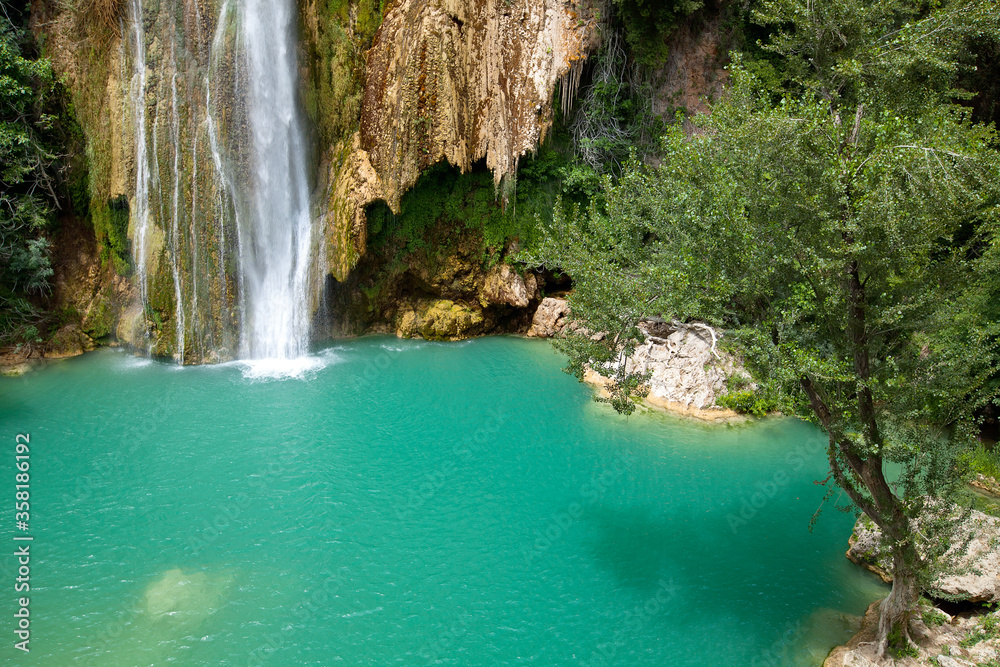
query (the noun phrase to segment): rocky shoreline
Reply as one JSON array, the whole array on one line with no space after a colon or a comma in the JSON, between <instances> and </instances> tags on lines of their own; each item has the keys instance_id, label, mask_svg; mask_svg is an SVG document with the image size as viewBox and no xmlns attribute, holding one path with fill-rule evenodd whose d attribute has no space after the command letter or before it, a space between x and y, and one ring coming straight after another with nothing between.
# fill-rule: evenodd
<instances>
[{"instance_id":1,"label":"rocky shoreline","mask_svg":"<svg viewBox=\"0 0 1000 667\"><path fill-rule=\"evenodd\" d=\"M920 612L912 622L912 636L917 648L917 656L885 659L878 656L875 649L881 599L871 604L866 612L860 631L845 645L833 648L822 667L865 667L912 666L965 667L1000 664L1000 609L995 608L1000 601L1000 519L972 509L950 541L951 546L952 570L935 578L926 593L934 599L957 601L969 608L950 614L926 598L921 600ZM863 516L855 526L846 555L851 561L875 573L886 583L891 583L889 555L882 552L878 528ZM1000 487L995 479L980 476L970 482L970 486L990 491Z\"/></svg>"},{"instance_id":2,"label":"rocky shoreline","mask_svg":"<svg viewBox=\"0 0 1000 667\"><path fill-rule=\"evenodd\" d=\"M746 375L738 359L717 347L713 338L716 334L705 326L647 322L641 326L648 338L627 361L627 370L641 373L650 372L648 394L639 401L643 406L681 417L716 423L745 422L745 416L716 404L718 397L725 393L727 379L734 375ZM436 301L429 298L422 309L414 309L409 301L401 301L397 312L387 319L394 327L377 322L364 333L388 333L403 338L420 337L437 340L456 340L494 332L481 326L488 306L533 312L530 322L526 316L509 332L536 338L552 338L568 335L591 335L571 319L567 299L553 296L541 297L540 280L531 272L524 278L504 263L492 269L481 281L479 305L483 310L474 311L445 290ZM67 324L58 330L47 343L0 351L0 375L19 375L45 364L47 360L76 356L102 345L116 345L116 340L97 341L75 324ZM609 379L591 368L583 379L601 394ZM480 327L462 326L468 321L478 323ZM451 295L456 301L444 300Z\"/></svg>"},{"instance_id":3,"label":"rocky shoreline","mask_svg":"<svg viewBox=\"0 0 1000 667\"><path fill-rule=\"evenodd\" d=\"M967 611L952 616L928 604L922 604L920 616L912 621L912 637L918 646L919 656L882 659L876 655L875 649L879 618L879 600L869 606L865 614L860 631L844 645L834 648L823 663L823 667L924 667L971 667L975 665L996 665L1000 655L1000 639L988 630L1000 623L1000 611L987 612Z\"/></svg>"},{"instance_id":4,"label":"rocky shoreline","mask_svg":"<svg viewBox=\"0 0 1000 667\"><path fill-rule=\"evenodd\" d=\"M707 422L739 422L747 420L745 416L717 404L717 399L726 392L726 383L731 376L740 375L750 380L739 360L730 354L717 348L717 333L705 325L648 321L639 326L647 338L626 361L626 371L638 373L649 373L648 392L640 401L643 405L675 415ZM533 318L528 336L547 338L569 335L591 335L571 319L567 300L549 297L542 300ZM606 385L611 381L596 368L586 370L584 381L596 388L600 396L607 397Z\"/></svg>"}]
</instances>

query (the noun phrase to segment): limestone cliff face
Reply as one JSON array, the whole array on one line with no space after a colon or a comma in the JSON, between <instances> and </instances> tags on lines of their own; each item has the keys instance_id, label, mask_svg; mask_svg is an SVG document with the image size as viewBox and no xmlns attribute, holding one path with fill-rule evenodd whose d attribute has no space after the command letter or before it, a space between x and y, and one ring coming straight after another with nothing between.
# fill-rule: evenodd
<instances>
[{"instance_id":1,"label":"limestone cliff face","mask_svg":"<svg viewBox=\"0 0 1000 667\"><path fill-rule=\"evenodd\" d=\"M593 24L581 19L572 3L555 0L409 0L394 7L386 16L369 55L360 133L361 143L381 181L384 198L392 209L424 168L444 159L466 172L476 160L484 159L497 182L515 171L519 156L534 150L551 125L553 114L551 102L556 84L575 62L587 56L593 35Z\"/></svg>"},{"instance_id":2,"label":"limestone cliff face","mask_svg":"<svg viewBox=\"0 0 1000 667\"><path fill-rule=\"evenodd\" d=\"M97 17L73 10L69 4L49 0L31 4L31 21L39 42L70 91L76 118L83 131L87 156L73 156L86 164L89 186L89 208L94 220L107 220L115 195L127 193L130 175L128 161L123 158L133 150L126 100L129 74L123 66L126 48L119 21L125 10L120 4L105 16ZM54 267L52 304L54 309L77 314L80 333L85 340L113 338L121 310L135 297L129 281L118 274L107 258L110 253L105 249L103 262L101 246L108 247L107 228L95 229L79 220L71 218L62 221L60 231L54 239L53 263ZM60 339L55 347L66 347Z\"/></svg>"},{"instance_id":3,"label":"limestone cliff face","mask_svg":"<svg viewBox=\"0 0 1000 667\"><path fill-rule=\"evenodd\" d=\"M131 294L122 293L102 319L118 336L137 347L190 363L230 357L238 339L237 282L230 267L234 249L237 202L221 166L243 139L244 110L231 102L236 70L231 64L235 30L230 4L221 0L110 0L102 4L114 14L103 24L74 4L47 0L32 7L33 24L57 70L66 78L86 141L90 183L90 214L103 260L132 282Z\"/></svg>"},{"instance_id":4,"label":"limestone cliff face","mask_svg":"<svg viewBox=\"0 0 1000 667\"><path fill-rule=\"evenodd\" d=\"M331 273L342 281L364 251L366 238L364 207L377 200L385 201L393 211L398 211L401 196L415 184L423 169L445 160L464 172L483 159L497 186L516 171L519 158L535 149L552 124L555 86L597 46L597 25L584 3L555 0L402 0L388 9L368 54L359 133L329 150L325 214L326 238L332 243L326 254Z\"/></svg>"},{"instance_id":5,"label":"limestone cliff face","mask_svg":"<svg viewBox=\"0 0 1000 667\"><path fill-rule=\"evenodd\" d=\"M657 83L653 100L653 112L668 118L678 107L689 113L705 113L709 111L707 101L718 99L729 79L725 65L728 59L726 53L726 34L722 12L717 7L686 20L670 37L667 60L651 77Z\"/></svg>"}]
</instances>

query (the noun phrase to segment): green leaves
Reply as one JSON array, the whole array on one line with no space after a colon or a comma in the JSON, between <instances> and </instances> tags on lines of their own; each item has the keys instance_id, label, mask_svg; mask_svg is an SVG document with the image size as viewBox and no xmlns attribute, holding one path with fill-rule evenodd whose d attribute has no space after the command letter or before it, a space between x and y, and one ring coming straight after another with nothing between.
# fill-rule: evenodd
<instances>
[{"instance_id":1,"label":"green leaves","mask_svg":"<svg viewBox=\"0 0 1000 667\"><path fill-rule=\"evenodd\" d=\"M634 59L642 66L655 67L662 63L666 54L665 38L683 19L702 8L704 4L703 0L614 0L618 15L624 26L626 39L630 47Z\"/></svg>"},{"instance_id":2,"label":"green leaves","mask_svg":"<svg viewBox=\"0 0 1000 667\"><path fill-rule=\"evenodd\" d=\"M609 332L602 341L571 341L562 345L578 374L587 365L619 360L636 341L635 324L647 317L702 319L725 328L769 401L814 421L828 433L831 478L883 529L894 555L895 599L883 607L882 628L904 628L917 590L912 584L934 559L934 548L918 551L911 521L926 505L925 497L946 498L963 482L961 454L973 440L976 410L1000 397L1000 162L994 128L972 124L969 111L954 103L968 96L955 88L967 44L974 38L1000 39L995 1L964 0L927 4L911 0L856 1L762 0L754 19L772 29L773 39L763 47L780 56L790 79L785 92L763 86L757 72L774 81L773 71L758 65L748 69L734 56L730 93L706 116L695 118L692 136L674 126L665 135L659 167L630 162L617 184L606 183L606 215L596 209L556 218L544 236L538 259L573 275L572 310L592 330ZM612 405L629 412L629 392L638 386L620 362L613 366ZM756 396L735 391L723 400L735 408L754 411ZM890 486L883 471L886 460L900 464L900 476ZM936 531L929 543L947 544L944 533L924 523L924 529Z\"/></svg>"},{"instance_id":3,"label":"green leaves","mask_svg":"<svg viewBox=\"0 0 1000 667\"><path fill-rule=\"evenodd\" d=\"M773 37L763 48L784 57L791 78L795 85L818 93L837 107L847 108L862 103L907 112L956 98L956 74L971 55L967 47L971 41L986 36L997 36L999 19L995 4L982 0L954 0L929 4L920 0L884 0L868 3L840 0L817 3L806 0L765 0L752 13L753 22L773 29Z\"/></svg>"},{"instance_id":4,"label":"green leaves","mask_svg":"<svg viewBox=\"0 0 1000 667\"><path fill-rule=\"evenodd\" d=\"M29 299L47 294L52 273L49 243L46 234L56 202L54 188L58 176L55 172L57 122L50 108L58 101L55 78L49 62L44 59L28 59L22 55L20 42L26 37L25 32L15 29L6 17L0 19L0 344L21 338L37 338L37 332L29 336L40 313Z\"/></svg>"},{"instance_id":5,"label":"green leaves","mask_svg":"<svg viewBox=\"0 0 1000 667\"><path fill-rule=\"evenodd\" d=\"M730 94L705 116L695 118L693 136L678 126L667 129L657 168L631 161L617 184L606 183L606 208L557 216L544 236L537 260L574 276L573 311L594 330L621 332L647 316L702 319L731 329L759 380L797 401L799 378L808 377L827 408L830 427L855 441L858 455L871 456L883 451L923 466L920 429L970 423L973 412L996 387L997 307L986 304L1000 295L1000 272L985 269L1000 257L994 238L999 221L1000 169L993 128L972 124L968 111L948 98L963 40L985 28L971 25L964 12L982 17L983 3L949 3L937 9L906 2L886 2L864 7L852 2L815 3L779 0L763 3L756 19L778 27L771 49L787 58L801 86L799 94L776 97L735 57ZM607 336L605 356L613 356L614 336ZM593 345L570 353L595 355ZM807 417L814 408L799 401ZM969 354L971 344L984 354Z\"/></svg>"}]
</instances>

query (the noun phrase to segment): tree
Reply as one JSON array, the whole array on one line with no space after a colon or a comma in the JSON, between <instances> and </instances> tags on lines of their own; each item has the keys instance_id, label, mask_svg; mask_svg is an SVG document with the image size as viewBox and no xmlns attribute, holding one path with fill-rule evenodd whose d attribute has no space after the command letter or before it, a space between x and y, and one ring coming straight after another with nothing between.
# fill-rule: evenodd
<instances>
[{"instance_id":1,"label":"tree","mask_svg":"<svg viewBox=\"0 0 1000 667\"><path fill-rule=\"evenodd\" d=\"M972 0L930 5L902 0L873 3L777 0L763 3L754 20L774 29L767 47L783 56L788 75L784 91L764 90L736 56L730 93L686 136L678 125L665 136L661 166L648 168L634 162L616 185L607 182L607 210L555 217L535 261L568 271L574 277L573 314L609 335L602 341L570 339L564 345L576 373L587 363L620 360L642 336L635 326L646 317L697 319L728 328L762 386L827 432L831 478L882 530L893 555L893 589L880 608L879 652L907 647L909 622L923 579L947 545L939 541L919 544L913 518L948 507L939 502L960 480L956 455L971 442L975 407L995 398L989 379L997 372L996 326L980 307L996 289L997 224L1000 219L1000 160L993 128L971 123L969 110L954 103L969 96L953 87L967 40L997 33L997 18L989 3ZM627 412L637 382L620 364L612 386L614 406ZM891 485L883 466L890 460L904 467L899 481Z\"/></svg>"},{"instance_id":2,"label":"tree","mask_svg":"<svg viewBox=\"0 0 1000 667\"><path fill-rule=\"evenodd\" d=\"M25 30L16 28L5 15L0 18L0 343L26 338L36 338L40 312L29 298L46 293L52 271L49 255L49 243L45 234L58 203L56 191L60 176L53 144L58 143L56 80L48 60L25 57L23 46L29 36Z\"/></svg>"}]
</instances>

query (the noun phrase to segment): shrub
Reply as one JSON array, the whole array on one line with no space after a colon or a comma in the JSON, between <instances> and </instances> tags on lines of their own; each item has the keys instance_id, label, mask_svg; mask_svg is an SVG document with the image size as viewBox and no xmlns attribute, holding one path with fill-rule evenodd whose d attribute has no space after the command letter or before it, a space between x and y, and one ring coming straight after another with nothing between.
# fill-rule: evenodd
<instances>
[{"instance_id":1,"label":"shrub","mask_svg":"<svg viewBox=\"0 0 1000 667\"><path fill-rule=\"evenodd\" d=\"M906 636L902 631L898 623L893 626L888 635L888 652L893 658L898 659L909 657L915 658L919 656L919 650Z\"/></svg>"},{"instance_id":2,"label":"shrub","mask_svg":"<svg viewBox=\"0 0 1000 667\"><path fill-rule=\"evenodd\" d=\"M964 639L959 643L964 647L970 647L982 641L986 641L994 639L1000 639L1000 617L992 613L986 613L981 619L977 627Z\"/></svg>"},{"instance_id":3,"label":"shrub","mask_svg":"<svg viewBox=\"0 0 1000 667\"><path fill-rule=\"evenodd\" d=\"M741 414L748 414L758 417L763 417L768 413L774 411L777 407L776 403L765 394L747 389L735 391L731 390L716 399L716 403L722 407L730 409Z\"/></svg>"},{"instance_id":4,"label":"shrub","mask_svg":"<svg viewBox=\"0 0 1000 667\"><path fill-rule=\"evenodd\" d=\"M988 447L983 442L979 442L974 448L967 452L964 458L969 470L974 473L978 473L993 478L1000 479L1000 452L995 445L992 447Z\"/></svg>"},{"instance_id":5,"label":"shrub","mask_svg":"<svg viewBox=\"0 0 1000 667\"><path fill-rule=\"evenodd\" d=\"M756 403L756 398L753 391L746 390L723 394L717 400L717 404L721 406L735 411L744 414L750 413Z\"/></svg>"}]
</instances>

